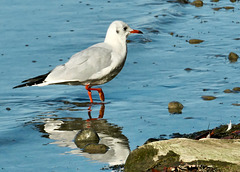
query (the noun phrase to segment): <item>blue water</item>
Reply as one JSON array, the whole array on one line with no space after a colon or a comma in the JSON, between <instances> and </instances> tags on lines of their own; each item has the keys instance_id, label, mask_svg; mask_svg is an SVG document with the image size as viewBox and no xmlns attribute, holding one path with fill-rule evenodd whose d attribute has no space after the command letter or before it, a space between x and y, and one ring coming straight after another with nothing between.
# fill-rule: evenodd
<instances>
[{"instance_id":1,"label":"blue water","mask_svg":"<svg viewBox=\"0 0 240 172\"><path fill-rule=\"evenodd\" d=\"M172 3L166 0L160 1L155 0L121 1L81 1L77 0L59 1L33 1L1 0L0 5L0 72L1 76L0 97L0 171L103 171L101 168L124 163L129 151L144 143L150 137L158 138L161 134L165 134L167 139L171 133L188 133L216 127L222 124L233 123L239 123L239 106L233 106L232 103L239 103L239 93L225 94L224 90L239 86L239 62L229 63L227 56L232 51L240 55L239 34L240 21L239 16L239 2L222 1L215 3L209 0L204 2L204 6L199 8L188 4ZM15 89L11 89L23 80L48 72L57 65L65 63L71 55L93 44L103 41L109 24L115 20L123 20L133 28L143 31L144 35L131 35L129 38L127 62L121 72L113 81L101 86L105 93L106 101L103 118L92 120L98 118L101 105L97 104L92 105L91 117L88 112L89 102L86 90L81 86L62 86L32 87ZM88 154L81 151L73 142L74 138L78 131L86 127L95 129L101 138L100 142L110 147L109 151L105 154ZM180 101L184 106L183 113L178 115L169 114L167 107L170 101ZM200 98L204 95L212 95L218 98L212 101L205 101ZM200 44L188 44L188 39L201 39L205 41ZM221 9L216 12L213 7L234 6L234 10ZM93 93L93 101L99 101L98 93ZM185 68L194 69L188 72Z\"/></svg>"}]
</instances>

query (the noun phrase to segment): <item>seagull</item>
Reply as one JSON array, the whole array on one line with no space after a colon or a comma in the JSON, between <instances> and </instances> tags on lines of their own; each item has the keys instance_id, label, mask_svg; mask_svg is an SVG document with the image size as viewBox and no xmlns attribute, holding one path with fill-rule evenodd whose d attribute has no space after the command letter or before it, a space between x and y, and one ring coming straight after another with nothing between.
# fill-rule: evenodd
<instances>
[{"instance_id":1,"label":"seagull","mask_svg":"<svg viewBox=\"0 0 240 172\"><path fill-rule=\"evenodd\" d=\"M104 102L105 99L104 94L101 88L92 88L92 86L101 85L110 81L121 71L124 65L127 55L127 44L126 40L129 35L134 33L139 34L143 33L139 30L135 30L129 27L130 26L122 21L113 21L110 25L107 31L104 42L98 43L91 46L90 47L75 54L64 64L58 66L49 72L45 74L41 75L22 81L23 84L12 87L15 88L30 86L42 86L59 84L70 85L83 85L88 92L88 95L91 103L93 103L92 95L91 91L98 91L99 95L101 101Z\"/></svg>"}]
</instances>

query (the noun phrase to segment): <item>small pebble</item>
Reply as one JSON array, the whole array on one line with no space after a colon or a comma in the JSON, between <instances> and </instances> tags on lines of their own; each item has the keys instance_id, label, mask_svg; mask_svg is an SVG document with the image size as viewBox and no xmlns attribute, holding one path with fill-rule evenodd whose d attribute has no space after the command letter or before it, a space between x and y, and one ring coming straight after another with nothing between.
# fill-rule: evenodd
<instances>
[{"instance_id":1,"label":"small pebble","mask_svg":"<svg viewBox=\"0 0 240 172\"><path fill-rule=\"evenodd\" d=\"M221 7L215 7L217 8L212 8L213 10L218 11L223 8Z\"/></svg>"},{"instance_id":2,"label":"small pebble","mask_svg":"<svg viewBox=\"0 0 240 172\"><path fill-rule=\"evenodd\" d=\"M204 42L204 40L196 39L190 39L188 42L191 44L198 44Z\"/></svg>"},{"instance_id":3,"label":"small pebble","mask_svg":"<svg viewBox=\"0 0 240 172\"><path fill-rule=\"evenodd\" d=\"M216 97L214 96L202 96L202 99L208 101L216 99Z\"/></svg>"},{"instance_id":4,"label":"small pebble","mask_svg":"<svg viewBox=\"0 0 240 172\"><path fill-rule=\"evenodd\" d=\"M229 89L225 89L224 92L225 93L232 93L233 91Z\"/></svg>"},{"instance_id":5,"label":"small pebble","mask_svg":"<svg viewBox=\"0 0 240 172\"><path fill-rule=\"evenodd\" d=\"M229 61L232 62L236 62L237 61L239 57L236 53L232 52L230 52L228 56Z\"/></svg>"},{"instance_id":6,"label":"small pebble","mask_svg":"<svg viewBox=\"0 0 240 172\"><path fill-rule=\"evenodd\" d=\"M234 9L234 7L230 6L224 6L226 7L222 7L227 10Z\"/></svg>"},{"instance_id":7,"label":"small pebble","mask_svg":"<svg viewBox=\"0 0 240 172\"><path fill-rule=\"evenodd\" d=\"M240 91L240 87L235 87L234 86L233 91Z\"/></svg>"},{"instance_id":8,"label":"small pebble","mask_svg":"<svg viewBox=\"0 0 240 172\"><path fill-rule=\"evenodd\" d=\"M203 5L203 1L201 0L196 0L191 3L191 4L197 7L202 7Z\"/></svg>"},{"instance_id":9,"label":"small pebble","mask_svg":"<svg viewBox=\"0 0 240 172\"><path fill-rule=\"evenodd\" d=\"M168 104L168 109L169 113L174 114L181 114L182 112L183 107L184 107L181 103L176 101L173 101Z\"/></svg>"},{"instance_id":10,"label":"small pebble","mask_svg":"<svg viewBox=\"0 0 240 172\"><path fill-rule=\"evenodd\" d=\"M188 68L183 69L186 71L190 71L194 69Z\"/></svg>"}]
</instances>

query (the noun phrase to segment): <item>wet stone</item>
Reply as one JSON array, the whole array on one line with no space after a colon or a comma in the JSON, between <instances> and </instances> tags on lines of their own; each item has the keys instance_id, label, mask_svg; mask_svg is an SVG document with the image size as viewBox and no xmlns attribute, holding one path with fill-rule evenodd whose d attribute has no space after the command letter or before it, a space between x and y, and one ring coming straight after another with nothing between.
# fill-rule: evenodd
<instances>
[{"instance_id":1,"label":"wet stone","mask_svg":"<svg viewBox=\"0 0 240 172\"><path fill-rule=\"evenodd\" d=\"M169 113L174 114L181 114L182 112L183 107L184 107L181 103L176 101L173 101L168 104L168 109Z\"/></svg>"},{"instance_id":2,"label":"wet stone","mask_svg":"<svg viewBox=\"0 0 240 172\"><path fill-rule=\"evenodd\" d=\"M214 96L206 96L208 95L200 97L204 100L208 101L216 99L216 97Z\"/></svg>"},{"instance_id":3,"label":"wet stone","mask_svg":"<svg viewBox=\"0 0 240 172\"><path fill-rule=\"evenodd\" d=\"M97 144L98 143L100 139L97 133L92 129L86 129L79 131L77 135L75 137L74 141L77 146L77 147L82 148L83 148L87 145L93 143Z\"/></svg>"},{"instance_id":4,"label":"wet stone","mask_svg":"<svg viewBox=\"0 0 240 172\"><path fill-rule=\"evenodd\" d=\"M212 8L213 10L218 11L223 8L221 7L215 7L217 8Z\"/></svg>"},{"instance_id":5,"label":"wet stone","mask_svg":"<svg viewBox=\"0 0 240 172\"><path fill-rule=\"evenodd\" d=\"M225 88L224 93L232 93L234 92L230 89L226 89Z\"/></svg>"},{"instance_id":6,"label":"wet stone","mask_svg":"<svg viewBox=\"0 0 240 172\"><path fill-rule=\"evenodd\" d=\"M236 53L232 52L230 52L228 56L229 61L232 62L236 62L237 61L239 57Z\"/></svg>"},{"instance_id":7,"label":"wet stone","mask_svg":"<svg viewBox=\"0 0 240 172\"><path fill-rule=\"evenodd\" d=\"M234 7L230 6L224 6L226 7L222 7L227 10L234 9Z\"/></svg>"},{"instance_id":8,"label":"wet stone","mask_svg":"<svg viewBox=\"0 0 240 172\"><path fill-rule=\"evenodd\" d=\"M202 7L203 5L203 1L201 0L196 0L191 3L191 4L197 7Z\"/></svg>"},{"instance_id":9,"label":"wet stone","mask_svg":"<svg viewBox=\"0 0 240 172\"><path fill-rule=\"evenodd\" d=\"M239 92L240 91L240 87L235 87L234 86L233 91L238 91Z\"/></svg>"},{"instance_id":10,"label":"wet stone","mask_svg":"<svg viewBox=\"0 0 240 172\"><path fill-rule=\"evenodd\" d=\"M83 149L83 151L88 153L91 154L105 154L109 149L109 147L103 144L98 144L93 143L86 145Z\"/></svg>"},{"instance_id":11,"label":"wet stone","mask_svg":"<svg viewBox=\"0 0 240 172\"><path fill-rule=\"evenodd\" d=\"M186 71L190 71L194 69L188 68L183 69Z\"/></svg>"},{"instance_id":12,"label":"wet stone","mask_svg":"<svg viewBox=\"0 0 240 172\"><path fill-rule=\"evenodd\" d=\"M200 43L204 42L204 40L196 39L190 39L188 42L191 44L200 44Z\"/></svg>"}]
</instances>

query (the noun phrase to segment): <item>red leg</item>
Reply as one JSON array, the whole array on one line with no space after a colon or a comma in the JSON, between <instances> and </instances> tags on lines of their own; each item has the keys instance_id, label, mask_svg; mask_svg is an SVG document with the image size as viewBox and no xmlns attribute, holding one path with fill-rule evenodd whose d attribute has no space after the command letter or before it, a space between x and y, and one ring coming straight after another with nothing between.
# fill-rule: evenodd
<instances>
[{"instance_id":1,"label":"red leg","mask_svg":"<svg viewBox=\"0 0 240 172\"><path fill-rule=\"evenodd\" d=\"M91 92L91 90L98 91L100 99L102 102L105 100L104 94L101 88L92 88L88 85L86 85L85 88L88 92L89 98L91 103L93 103Z\"/></svg>"},{"instance_id":2,"label":"red leg","mask_svg":"<svg viewBox=\"0 0 240 172\"><path fill-rule=\"evenodd\" d=\"M89 98L91 103L93 103L91 91L89 85L86 85L85 88L88 92Z\"/></svg>"}]
</instances>

